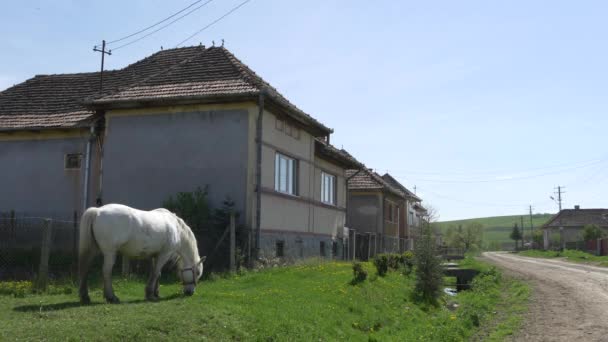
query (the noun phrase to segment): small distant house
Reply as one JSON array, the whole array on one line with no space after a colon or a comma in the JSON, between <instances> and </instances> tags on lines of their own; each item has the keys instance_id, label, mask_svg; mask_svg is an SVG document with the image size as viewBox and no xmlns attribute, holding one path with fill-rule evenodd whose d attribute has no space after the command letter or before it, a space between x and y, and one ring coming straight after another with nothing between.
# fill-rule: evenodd
<instances>
[{"instance_id":1,"label":"small distant house","mask_svg":"<svg viewBox=\"0 0 608 342\"><path fill-rule=\"evenodd\" d=\"M583 230L586 225L595 225L602 229L608 234L608 209L582 209L577 205L572 209L563 209L555 215L547 222L542 226L544 237L544 248L546 249L564 246L568 248L569 245L583 242Z\"/></svg>"},{"instance_id":2,"label":"small distant house","mask_svg":"<svg viewBox=\"0 0 608 342\"><path fill-rule=\"evenodd\" d=\"M339 256L346 218L346 170L361 168L361 164L345 151L330 145L331 129L294 105L224 47L195 46L161 51L121 69L104 72L102 89L99 72L68 74L40 75L0 92L0 162L2 166L0 212L12 210L46 216L71 218L87 207L104 203L121 203L142 209L158 208L171 195L209 185L209 204L217 209L228 196L232 199L239 214L238 223L248 234L252 253L264 257Z\"/></svg>"},{"instance_id":3,"label":"small distant house","mask_svg":"<svg viewBox=\"0 0 608 342\"><path fill-rule=\"evenodd\" d=\"M354 237L350 239L355 241L356 246L354 250L357 258L366 259L378 253L389 252L401 252L412 247L412 239L411 230L413 226L408 223L408 214L407 210L409 202L420 201L417 197L388 174L382 176L369 169L347 170L348 186L347 227L353 230Z\"/></svg>"}]
</instances>

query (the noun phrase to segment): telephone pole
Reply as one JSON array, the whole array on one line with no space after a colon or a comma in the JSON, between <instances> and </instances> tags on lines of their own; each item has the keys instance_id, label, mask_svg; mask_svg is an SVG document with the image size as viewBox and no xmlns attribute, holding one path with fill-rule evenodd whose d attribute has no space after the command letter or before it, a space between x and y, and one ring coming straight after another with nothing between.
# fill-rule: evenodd
<instances>
[{"instance_id":1,"label":"telephone pole","mask_svg":"<svg viewBox=\"0 0 608 342\"><path fill-rule=\"evenodd\" d=\"M530 225L531 234L533 234L534 227L533 224L533 220L532 205L530 205L529 208L530 224Z\"/></svg>"},{"instance_id":2,"label":"telephone pole","mask_svg":"<svg viewBox=\"0 0 608 342\"><path fill-rule=\"evenodd\" d=\"M557 193L556 191L558 198L557 196L557 200L559 207L559 211L563 210L562 209L562 194L564 194L563 188L565 188L566 187L558 186L557 187Z\"/></svg>"},{"instance_id":3,"label":"telephone pole","mask_svg":"<svg viewBox=\"0 0 608 342\"><path fill-rule=\"evenodd\" d=\"M93 51L102 53L101 54L101 62L100 83L99 92L102 93L103 87L103 77L104 65L105 55L111 55L111 50L107 51L106 50L106 41L102 39L102 46L100 50L96 45L93 49Z\"/></svg>"},{"instance_id":4,"label":"telephone pole","mask_svg":"<svg viewBox=\"0 0 608 342\"><path fill-rule=\"evenodd\" d=\"M521 222L522 241L522 248L525 241L525 232L523 216L520 216Z\"/></svg>"}]
</instances>

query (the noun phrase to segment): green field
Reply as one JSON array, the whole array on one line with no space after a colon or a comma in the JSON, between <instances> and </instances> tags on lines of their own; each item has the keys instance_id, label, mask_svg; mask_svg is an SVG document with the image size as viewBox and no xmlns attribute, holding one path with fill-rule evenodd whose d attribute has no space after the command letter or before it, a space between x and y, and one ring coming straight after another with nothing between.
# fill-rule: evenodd
<instances>
[{"instance_id":1,"label":"green field","mask_svg":"<svg viewBox=\"0 0 608 342\"><path fill-rule=\"evenodd\" d=\"M143 301L144 282L137 279L115 279L115 290L123 303L116 305L104 304L99 286L94 285L91 293L92 305L82 307L77 300L76 289L70 285L54 287L53 294L34 294L16 290L17 297L11 296L10 283L0 283L0 340L31 340L94 341L123 340L127 341L182 340L324 341L329 340L370 341L462 341L474 334L482 334L490 340L500 340L516 328L528 295L527 286L521 282L500 280L500 274L494 270L481 277L475 289L442 300L439 308L418 303L412 299L414 276L394 271L383 277L377 277L371 263L363 263L370 276L359 285L351 285L352 264L339 262L316 263L274 268L205 281L200 284L194 296L182 297L181 286L173 281L162 282L160 289L162 300L154 303ZM16 286L27 288L26 282Z\"/></svg>"},{"instance_id":2,"label":"green field","mask_svg":"<svg viewBox=\"0 0 608 342\"><path fill-rule=\"evenodd\" d=\"M445 233L449 227L458 227L458 225L465 225L473 222L477 222L482 224L484 228L484 237L483 235L484 246L489 246L491 242L495 241L501 244L513 244L513 240L511 240L509 236L516 222L521 227L521 216L517 215L511 216L500 216L492 217L476 218L461 220L439 222L436 224L440 227L441 231ZM532 222L535 229L538 228L548 221L554 214L534 214L532 217ZM530 233L530 216L524 216L524 232L527 237Z\"/></svg>"}]
</instances>

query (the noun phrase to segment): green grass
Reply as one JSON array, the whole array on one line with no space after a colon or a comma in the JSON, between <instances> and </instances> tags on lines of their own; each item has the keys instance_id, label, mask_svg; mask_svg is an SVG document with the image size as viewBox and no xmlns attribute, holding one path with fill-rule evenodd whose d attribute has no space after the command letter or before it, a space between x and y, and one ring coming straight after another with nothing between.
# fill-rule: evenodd
<instances>
[{"instance_id":1,"label":"green grass","mask_svg":"<svg viewBox=\"0 0 608 342\"><path fill-rule=\"evenodd\" d=\"M487 315L484 320L483 327L476 332L475 336L475 340L491 341L501 341L517 332L522 322L523 314L528 310L528 301L530 294L530 288L528 284L512 278L502 276L501 272L494 267L488 264L475 259L472 255L467 255L465 259L459 263L464 268L472 268L481 271L482 275L477 277L474 281L474 285L478 285L478 288L459 294L461 301L472 303L478 303L477 306L483 308L477 311Z\"/></svg>"},{"instance_id":2,"label":"green grass","mask_svg":"<svg viewBox=\"0 0 608 342\"><path fill-rule=\"evenodd\" d=\"M369 275L367 280L356 286L348 284L352 278L352 264L332 262L328 263L312 263L248 273L201 282L193 297L182 297L180 284L170 281L163 282L160 290L163 301L152 303L143 301L144 283L136 279L114 279L115 291L122 301L118 306L102 303L101 288L94 286L91 293L93 305L79 306L75 288L67 295L69 287L61 286L51 295L27 294L23 297L0 295L0 340L188 340L258 340L262 341L285 340L342 340L461 341L478 332L479 326L492 325L496 318L495 312L508 311L505 320L508 327L511 313L505 305L516 299L521 300L520 289L511 282L498 281L490 276L483 276L475 289L447 299L460 305L455 311L448 310L445 303L437 308L412 301L413 275L405 276L397 272L391 272L385 277L377 277L371 263L363 264ZM490 329L489 334L498 334L502 326ZM480 263L477 267L488 267Z\"/></svg>"},{"instance_id":3,"label":"green grass","mask_svg":"<svg viewBox=\"0 0 608 342\"><path fill-rule=\"evenodd\" d=\"M563 251L552 251L532 250L528 250L519 252L520 255L524 256L542 258L564 258L569 261L581 263L586 263L595 265L608 267L608 256L597 256L582 251L574 250L569 250L567 249Z\"/></svg>"},{"instance_id":4,"label":"green grass","mask_svg":"<svg viewBox=\"0 0 608 342\"><path fill-rule=\"evenodd\" d=\"M511 216L500 216L492 217L476 218L461 220L437 222L437 224L444 234L450 226L455 227L475 222L481 223L484 227L484 232L483 241L485 246L489 246L490 243L494 241L503 244L512 244L514 243L509 236L515 223L521 226L521 220L519 215L515 215ZM550 219L553 214L534 214L532 221L535 229L540 227ZM528 236L530 229L530 217L525 215L524 218L524 225L526 236Z\"/></svg>"}]
</instances>

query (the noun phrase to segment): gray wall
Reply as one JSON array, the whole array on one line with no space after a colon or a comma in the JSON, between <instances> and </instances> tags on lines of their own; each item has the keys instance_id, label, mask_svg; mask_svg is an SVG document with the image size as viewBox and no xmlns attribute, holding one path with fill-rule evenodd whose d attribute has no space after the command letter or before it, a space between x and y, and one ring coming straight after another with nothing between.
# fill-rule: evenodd
<instances>
[{"instance_id":1,"label":"gray wall","mask_svg":"<svg viewBox=\"0 0 608 342\"><path fill-rule=\"evenodd\" d=\"M160 207L165 199L181 191L192 191L198 186L209 185L209 197L212 207L219 207L226 196L230 196L236 203L242 222L246 216L245 208L248 150L248 112L244 110L227 110L197 112L126 116L120 115L108 117L104 156L103 195L104 203L120 203L143 209L151 209Z\"/></svg>"},{"instance_id":2,"label":"gray wall","mask_svg":"<svg viewBox=\"0 0 608 342\"><path fill-rule=\"evenodd\" d=\"M381 225L382 217L382 209L379 195L369 194L357 194L349 191L348 207L347 210L347 228L355 229L360 233L366 232L379 233L383 233Z\"/></svg>"},{"instance_id":3,"label":"gray wall","mask_svg":"<svg viewBox=\"0 0 608 342\"><path fill-rule=\"evenodd\" d=\"M12 210L33 215L42 215L60 218L71 218L74 210L81 211L82 185L82 177L84 170L84 157L81 170L64 170L64 155L70 153L84 153L86 145L84 138L57 138L49 139L0 141L0 212Z\"/></svg>"}]
</instances>

